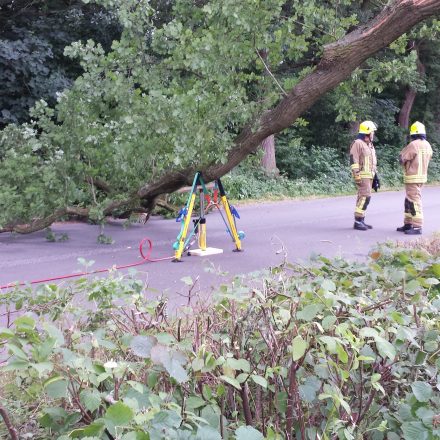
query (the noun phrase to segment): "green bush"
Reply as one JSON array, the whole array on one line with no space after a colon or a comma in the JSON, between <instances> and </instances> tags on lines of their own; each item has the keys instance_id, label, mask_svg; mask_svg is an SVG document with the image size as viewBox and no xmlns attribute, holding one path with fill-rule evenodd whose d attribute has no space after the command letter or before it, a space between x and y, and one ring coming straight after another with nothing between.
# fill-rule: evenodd
<instances>
[{"instance_id":1,"label":"green bush","mask_svg":"<svg viewBox=\"0 0 440 440\"><path fill-rule=\"evenodd\" d=\"M421 251L384 247L372 253L371 260L364 264L318 258L309 268L286 263L281 266L222 286L215 298L179 310L177 316L168 316L164 300L153 300L142 282L132 276L121 278L114 274L108 278L91 281L81 280L70 286L41 285L33 294L30 289L14 289L0 297L1 305L11 311L20 310L20 316L0 331L0 338L10 356L6 364L1 367L3 390L1 400L21 438L48 439L216 439L225 438L241 440L294 438L298 439L433 440L440 437L439 355L440 258ZM6 426L1 425L0 436L6 436ZM190 291L193 280L184 278Z\"/></svg>"}]
</instances>

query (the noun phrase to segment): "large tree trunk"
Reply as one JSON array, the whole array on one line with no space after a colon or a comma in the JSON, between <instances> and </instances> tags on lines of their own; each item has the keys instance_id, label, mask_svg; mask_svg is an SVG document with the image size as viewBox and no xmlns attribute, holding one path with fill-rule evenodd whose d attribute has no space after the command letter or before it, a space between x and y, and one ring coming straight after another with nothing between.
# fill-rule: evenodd
<instances>
[{"instance_id":1,"label":"large tree trunk","mask_svg":"<svg viewBox=\"0 0 440 440\"><path fill-rule=\"evenodd\" d=\"M324 47L322 57L316 68L292 89L287 94L276 107L266 112L242 130L235 140L235 144L228 156L226 163L218 163L212 164L201 170L206 182L220 178L236 166L249 154L255 152L266 138L277 133L290 126L298 117L312 106L317 100L349 77L351 73L367 59L402 35L424 19L440 13L440 0L392 0L377 16L368 23L349 33L339 40ZM191 185L196 168L188 168L166 173L159 180L143 185L133 198L140 202L141 207L148 210L153 207L156 199L159 195L173 192L185 185ZM105 211L110 214L117 213L110 205ZM132 201L126 201L127 207L131 206ZM118 207L125 202L117 202Z\"/></svg>"},{"instance_id":2,"label":"large tree trunk","mask_svg":"<svg viewBox=\"0 0 440 440\"><path fill-rule=\"evenodd\" d=\"M398 124L403 128L409 128L409 120L411 112L417 93L415 89L409 86L405 94L405 98L399 113ZM420 76L423 77L425 73L425 66L421 62L419 56L419 49L416 43L413 40L412 44L412 48L417 52L417 70Z\"/></svg>"}]
</instances>

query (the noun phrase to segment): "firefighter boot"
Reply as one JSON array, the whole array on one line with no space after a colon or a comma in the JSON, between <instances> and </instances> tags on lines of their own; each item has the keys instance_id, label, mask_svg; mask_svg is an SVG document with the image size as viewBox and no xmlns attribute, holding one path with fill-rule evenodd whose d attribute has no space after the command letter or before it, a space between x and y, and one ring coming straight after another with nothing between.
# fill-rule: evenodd
<instances>
[{"instance_id":1,"label":"firefighter boot","mask_svg":"<svg viewBox=\"0 0 440 440\"><path fill-rule=\"evenodd\" d=\"M421 235L422 233L422 228L420 227L415 227L411 226L411 228L403 232L407 235Z\"/></svg>"},{"instance_id":2,"label":"firefighter boot","mask_svg":"<svg viewBox=\"0 0 440 440\"><path fill-rule=\"evenodd\" d=\"M368 230L368 226L364 223L363 218L355 218L354 226L353 227L354 229L363 231Z\"/></svg>"},{"instance_id":3,"label":"firefighter boot","mask_svg":"<svg viewBox=\"0 0 440 440\"><path fill-rule=\"evenodd\" d=\"M406 232L406 231L411 229L412 227L412 225L410 224L405 224L401 227L396 228L396 231L401 232Z\"/></svg>"},{"instance_id":4,"label":"firefighter boot","mask_svg":"<svg viewBox=\"0 0 440 440\"><path fill-rule=\"evenodd\" d=\"M362 223L369 229L373 229L373 226L365 223L365 219L366 218L362 219Z\"/></svg>"}]
</instances>

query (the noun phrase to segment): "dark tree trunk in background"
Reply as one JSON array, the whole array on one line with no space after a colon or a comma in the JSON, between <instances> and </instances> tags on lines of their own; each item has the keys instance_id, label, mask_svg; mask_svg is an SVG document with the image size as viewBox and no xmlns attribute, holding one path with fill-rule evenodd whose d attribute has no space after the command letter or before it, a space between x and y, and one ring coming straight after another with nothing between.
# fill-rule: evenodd
<instances>
[{"instance_id":1,"label":"dark tree trunk in background","mask_svg":"<svg viewBox=\"0 0 440 440\"><path fill-rule=\"evenodd\" d=\"M263 151L263 155L262 159L261 164L263 168L268 175L278 175L279 171L276 165L275 146L275 137L273 134L264 139L261 145ZM268 50L260 50L259 52L261 59L265 64L265 73L266 77L270 77L270 73L268 63Z\"/></svg>"},{"instance_id":2,"label":"dark tree trunk in background","mask_svg":"<svg viewBox=\"0 0 440 440\"><path fill-rule=\"evenodd\" d=\"M262 142L261 146L264 152L261 163L265 171L268 175L275 176L279 175L279 170L276 165L275 146L275 135L271 135L266 138Z\"/></svg>"},{"instance_id":3,"label":"dark tree trunk in background","mask_svg":"<svg viewBox=\"0 0 440 440\"><path fill-rule=\"evenodd\" d=\"M349 123L349 130L348 130L351 136L353 137L357 135L359 131L360 121L354 121Z\"/></svg>"},{"instance_id":4,"label":"dark tree trunk in background","mask_svg":"<svg viewBox=\"0 0 440 440\"><path fill-rule=\"evenodd\" d=\"M399 113L398 124L403 128L409 128L409 121L411 112L417 93L415 89L409 86L405 94L405 98ZM421 62L419 56L419 49L417 43L413 41L411 42L412 50L417 51L417 70L421 78L425 75L425 66Z\"/></svg>"}]
</instances>

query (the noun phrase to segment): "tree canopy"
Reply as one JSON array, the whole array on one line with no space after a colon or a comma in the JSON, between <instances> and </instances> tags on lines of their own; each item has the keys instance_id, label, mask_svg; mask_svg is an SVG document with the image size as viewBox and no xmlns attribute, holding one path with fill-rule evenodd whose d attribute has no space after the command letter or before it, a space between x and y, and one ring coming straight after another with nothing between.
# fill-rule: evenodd
<instances>
[{"instance_id":1,"label":"tree canopy","mask_svg":"<svg viewBox=\"0 0 440 440\"><path fill-rule=\"evenodd\" d=\"M55 107L41 99L30 112L31 120L21 125L9 124L0 134L1 183L0 205L7 207L0 215L3 231L29 232L46 226L60 216L72 213L95 219L108 215L125 216L134 211L149 211L160 194L171 192L190 182L194 171L201 169L207 181L222 176L255 151L266 137L302 122L300 117L328 92L338 87L335 105L341 120L355 120L361 116L356 100L372 90L383 89L387 83L411 84L423 89L416 63L417 53L407 49L411 30L420 22L440 13L440 1L394 0L381 9L371 2L332 1L260 0L165 1L99 0L96 5L117 16L122 30L120 38L113 41L110 48L92 39L74 42L65 48L64 55L79 60L82 73L67 90L58 94ZM424 24L417 32L435 36L439 24L435 21Z\"/></svg>"}]
</instances>

